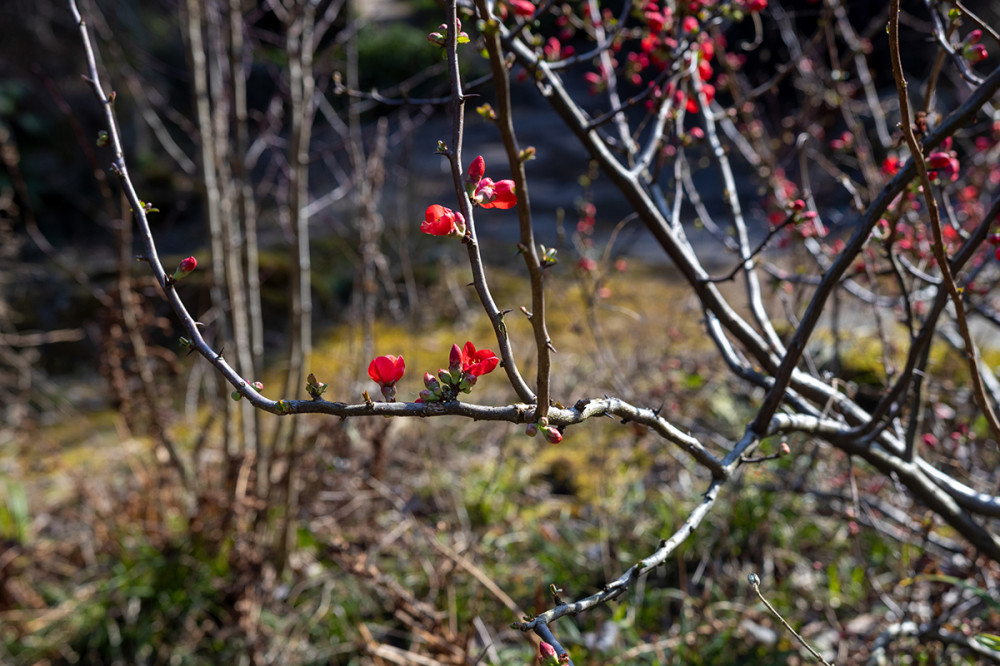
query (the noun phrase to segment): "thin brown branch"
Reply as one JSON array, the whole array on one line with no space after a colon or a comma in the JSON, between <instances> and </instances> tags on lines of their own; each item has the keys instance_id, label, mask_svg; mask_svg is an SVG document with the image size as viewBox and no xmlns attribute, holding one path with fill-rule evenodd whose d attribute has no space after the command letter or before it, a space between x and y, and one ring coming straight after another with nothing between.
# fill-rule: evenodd
<instances>
[{"instance_id":1,"label":"thin brown branch","mask_svg":"<svg viewBox=\"0 0 1000 666\"><path fill-rule=\"evenodd\" d=\"M892 70L896 84L902 120L902 131L913 158L927 208L934 240L932 250L954 308L957 325L965 344L965 353L972 382L974 399L987 420L995 438L1000 439L1000 422L986 393L981 374L979 351L971 336L968 325L963 298L954 280L946 252L941 225L940 215L921 146L917 140L911 122L906 80L902 68L899 46L899 0L890 0L889 35Z\"/></svg>"}]
</instances>

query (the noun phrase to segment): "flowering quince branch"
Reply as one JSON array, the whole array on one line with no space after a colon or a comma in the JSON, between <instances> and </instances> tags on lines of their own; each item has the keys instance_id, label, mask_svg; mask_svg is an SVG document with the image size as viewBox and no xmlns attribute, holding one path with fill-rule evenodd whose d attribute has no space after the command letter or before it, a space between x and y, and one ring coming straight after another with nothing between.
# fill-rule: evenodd
<instances>
[{"instance_id":1,"label":"flowering quince branch","mask_svg":"<svg viewBox=\"0 0 1000 666\"><path fill-rule=\"evenodd\" d=\"M898 49L898 0L890 15L890 45L910 158L903 161L891 151L879 173L877 158L867 154L859 171L878 184L863 192L857 183L847 183L856 212L845 216L845 226L854 230L846 240L826 255L816 237L805 244L823 271L810 277L807 308L781 338L763 301L756 259L785 227L805 237L804 229L820 217L805 174L799 191L760 142L753 148L734 120L753 100L731 117L716 112L727 103L712 100L726 88L712 70L724 55L724 40L716 38L726 23L752 12L759 40L764 35L758 12L769 10L764 0L702 4L696 1L673 16L657 3L646 3L639 18L625 9L620 17L600 13L599 2L586 2L588 35L601 46L588 56L599 57L606 71L591 72L590 80L610 95L611 110L592 116L568 93L553 45L532 32L545 30L544 14L561 10L552 3L508 2L516 25L505 27L502 18L488 13L499 5L475 0L497 94L496 109L482 108L482 115L497 123L513 178L497 182L488 177L484 158L474 158L464 179L462 156L465 103L456 47L470 39L460 30L455 0L450 0L445 24L430 37L444 47L452 92L450 144L439 142L439 152L449 161L458 203L456 210L432 203L425 211L421 232L442 237L460 238L467 247L474 285L498 341L498 354L469 342L452 345L446 369L423 375L424 388L415 402L395 402L406 364L394 354L371 359L368 376L379 386L385 402L374 402L366 390L363 403L347 404L322 398L328 387L310 373L304 385L310 400L270 400L262 395L263 384L244 379L202 338L198 324L186 310L173 283L197 268L195 257L186 258L171 276L161 266L145 214L152 211L136 197L123 157L111 96L104 96L86 29L73 0L69 1L87 47L89 79L104 108L114 165L144 238L145 256L183 328L185 347L199 352L235 387L233 397L278 415L321 413L336 416L454 416L524 425L526 434L559 443L567 428L598 416L644 427L683 452L702 472L703 495L694 498L684 520L649 554L595 593L568 603L554 590L553 608L512 625L541 639L538 656L542 663L573 663L555 638L549 624L622 597L643 576L667 561L685 539L701 525L724 488L749 463L760 463L791 452L786 445L773 455L755 455L765 436L805 434L834 446L896 481L942 518L984 556L1000 561L1000 539L981 519L1000 516L1000 499L959 482L922 457L932 439L919 439L914 414L924 406L918 379L926 373L926 357L947 305L952 303L974 381L977 402L996 429L982 370L968 331L963 298L982 264L974 265L1000 211L1000 197L984 213L964 211L966 225L942 222L933 187L948 188L965 177L974 162L951 137L970 123L1000 89L1000 69L981 79L963 102L934 126L918 114L911 125ZM756 414L741 433L730 440L703 439L684 431L660 412L612 397L579 400L569 409L550 399L551 342L545 326L544 268L554 263L554 254L535 243L524 164L531 150L520 150L512 122L509 56L523 69L666 253L699 302L710 339L722 362L738 378L757 388L763 397L749 397ZM873 408L864 408L834 380L810 366L809 343L838 288L850 291L850 276L860 260L866 276L875 273L869 262L879 249L885 251L900 295L867 291L874 307L902 305L910 336L905 364ZM710 276L679 219L687 186L678 174L673 202L667 202L656 180L674 156L675 172L689 168L682 148L701 146L721 175L738 267L726 278L744 278L746 306L735 307ZM535 393L518 373L504 321L504 313L494 304L476 238L475 208L517 209L520 230L519 249L524 256L531 286L531 310L521 306L532 325L539 366ZM761 172L768 172L777 214L788 215L758 248L751 248L726 134ZM921 192L930 218L930 254L909 265L893 256L906 225L922 214L917 197ZM498 406L461 403L481 377L502 366L520 402ZM641 43L626 66L608 50L619 48L623 38ZM652 129L632 128L631 111L647 102ZM622 102L618 85L651 83L648 89ZM846 133L836 138L836 151L863 141ZM978 37L967 37L968 60L979 57ZM725 60L731 92L738 68ZM184 463L171 452L172 463L185 475ZM916 451L914 440L929 443Z\"/></svg>"},{"instance_id":2,"label":"flowering quince branch","mask_svg":"<svg viewBox=\"0 0 1000 666\"><path fill-rule=\"evenodd\" d=\"M455 0L448 0L447 12L448 37L446 41L446 50L450 85L452 90L451 109L452 127L451 146L446 156L450 163L454 186L467 227L465 239L476 292L496 334L502 365L513 388L521 400L534 403L536 397L519 373L512 351L503 314L495 303L489 288L475 230L475 224L471 202L465 191L462 176L462 145L464 130L464 111L465 99L458 65L456 31L457 19L457 8Z\"/></svg>"}]
</instances>

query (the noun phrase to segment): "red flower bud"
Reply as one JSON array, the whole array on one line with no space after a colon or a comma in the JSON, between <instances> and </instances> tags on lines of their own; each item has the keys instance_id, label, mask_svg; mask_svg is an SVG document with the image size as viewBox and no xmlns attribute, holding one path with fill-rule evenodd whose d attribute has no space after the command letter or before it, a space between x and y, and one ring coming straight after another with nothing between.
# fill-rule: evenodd
<instances>
[{"instance_id":1,"label":"red flower bud","mask_svg":"<svg viewBox=\"0 0 1000 666\"><path fill-rule=\"evenodd\" d=\"M475 186L482 180L485 170L485 164L484 159L481 155L476 157L470 165L468 173L467 182Z\"/></svg>"},{"instance_id":2,"label":"red flower bud","mask_svg":"<svg viewBox=\"0 0 1000 666\"><path fill-rule=\"evenodd\" d=\"M551 645L543 641L539 643L538 661L544 666L555 665L559 663L558 655L552 645Z\"/></svg>"},{"instance_id":3,"label":"red flower bud","mask_svg":"<svg viewBox=\"0 0 1000 666\"><path fill-rule=\"evenodd\" d=\"M988 52L986 48L983 44L974 44L965 48L963 54L970 63L977 63L983 61L988 57Z\"/></svg>"},{"instance_id":4,"label":"red flower bud","mask_svg":"<svg viewBox=\"0 0 1000 666\"><path fill-rule=\"evenodd\" d=\"M178 280L186 276L195 270L197 266L197 261L195 257L191 256L182 260L174 273L171 277L172 280Z\"/></svg>"},{"instance_id":5,"label":"red flower bud","mask_svg":"<svg viewBox=\"0 0 1000 666\"><path fill-rule=\"evenodd\" d=\"M454 344L450 351L449 358L449 369L452 371L459 369L463 366L463 357L462 350L457 344Z\"/></svg>"}]
</instances>

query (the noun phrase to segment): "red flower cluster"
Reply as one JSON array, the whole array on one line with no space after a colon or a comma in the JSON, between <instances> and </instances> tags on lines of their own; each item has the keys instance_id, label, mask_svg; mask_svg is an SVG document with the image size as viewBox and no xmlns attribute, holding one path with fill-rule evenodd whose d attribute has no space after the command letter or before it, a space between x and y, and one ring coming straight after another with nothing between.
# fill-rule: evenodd
<instances>
[{"instance_id":1,"label":"red flower cluster","mask_svg":"<svg viewBox=\"0 0 1000 666\"><path fill-rule=\"evenodd\" d=\"M477 350L470 340L461 348L455 343L450 350L448 369L441 369L436 376L426 372L424 379L425 389L421 391L417 402L446 402L455 399L459 393L469 393L479 377L493 371L499 364L499 358L490 350Z\"/></svg>"},{"instance_id":2,"label":"red flower cluster","mask_svg":"<svg viewBox=\"0 0 1000 666\"><path fill-rule=\"evenodd\" d=\"M421 231L429 235L463 237L466 231L465 219L463 215L448 208L435 204L428 207L425 212L425 219L421 226Z\"/></svg>"},{"instance_id":3,"label":"red flower cluster","mask_svg":"<svg viewBox=\"0 0 1000 666\"><path fill-rule=\"evenodd\" d=\"M484 177L485 169L485 159L480 155L475 158L469 168L466 188L472 202L484 208L491 208L508 209L514 207L517 202L514 182L510 180L503 180L495 182L488 177Z\"/></svg>"}]
</instances>

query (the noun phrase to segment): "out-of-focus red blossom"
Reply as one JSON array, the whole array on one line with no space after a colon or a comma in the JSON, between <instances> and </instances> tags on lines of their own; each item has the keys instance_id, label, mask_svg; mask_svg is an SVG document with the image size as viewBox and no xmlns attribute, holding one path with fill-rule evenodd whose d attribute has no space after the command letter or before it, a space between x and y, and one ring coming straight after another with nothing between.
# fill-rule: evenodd
<instances>
[{"instance_id":1,"label":"out-of-focus red blossom","mask_svg":"<svg viewBox=\"0 0 1000 666\"><path fill-rule=\"evenodd\" d=\"M655 10L647 10L644 12L644 16L649 27L652 32L657 33L662 31L666 23L666 17L662 12Z\"/></svg>"},{"instance_id":2,"label":"out-of-focus red blossom","mask_svg":"<svg viewBox=\"0 0 1000 666\"><path fill-rule=\"evenodd\" d=\"M705 82L702 86L702 92L704 95L706 102L710 104L714 99L716 91L714 86ZM696 113L699 109L698 99L693 95L687 98L685 105L686 110L691 113Z\"/></svg>"},{"instance_id":3,"label":"out-of-focus red blossom","mask_svg":"<svg viewBox=\"0 0 1000 666\"><path fill-rule=\"evenodd\" d=\"M941 170L950 175L953 182L958 179L960 165L958 159L949 153L940 152L930 153L927 159L928 166L936 170Z\"/></svg>"},{"instance_id":4,"label":"out-of-focus red blossom","mask_svg":"<svg viewBox=\"0 0 1000 666\"><path fill-rule=\"evenodd\" d=\"M575 52L574 47L568 45L564 47L559 38L554 37L550 37L547 41L544 48L544 52L547 60L552 61L556 61L563 57L571 57Z\"/></svg>"},{"instance_id":5,"label":"out-of-focus red blossom","mask_svg":"<svg viewBox=\"0 0 1000 666\"><path fill-rule=\"evenodd\" d=\"M767 8L767 0L747 0L745 7L747 11L752 13L761 11Z\"/></svg>"},{"instance_id":6,"label":"out-of-focus red blossom","mask_svg":"<svg viewBox=\"0 0 1000 666\"><path fill-rule=\"evenodd\" d=\"M598 72L587 72L583 75L585 80L590 86L590 94L596 94L603 91L606 87L607 83L607 79L603 69L603 67L601 67Z\"/></svg>"},{"instance_id":7,"label":"out-of-focus red blossom","mask_svg":"<svg viewBox=\"0 0 1000 666\"><path fill-rule=\"evenodd\" d=\"M970 63L977 63L985 60L988 56L988 52L986 48L983 44L974 44L967 47L963 50L963 54Z\"/></svg>"},{"instance_id":8,"label":"out-of-focus red blossom","mask_svg":"<svg viewBox=\"0 0 1000 666\"><path fill-rule=\"evenodd\" d=\"M585 273L589 273L595 271L597 268L597 263L594 259L587 257L583 257L577 261L576 266L579 270Z\"/></svg>"},{"instance_id":9,"label":"out-of-focus red blossom","mask_svg":"<svg viewBox=\"0 0 1000 666\"><path fill-rule=\"evenodd\" d=\"M831 149L836 150L842 150L851 147L853 144L853 137L851 133L845 131L836 139L831 140L830 145Z\"/></svg>"},{"instance_id":10,"label":"out-of-focus red blossom","mask_svg":"<svg viewBox=\"0 0 1000 666\"><path fill-rule=\"evenodd\" d=\"M713 41L709 40L700 41L699 47L699 51L701 58L707 61L713 59L715 52L715 45Z\"/></svg>"},{"instance_id":11,"label":"out-of-focus red blossom","mask_svg":"<svg viewBox=\"0 0 1000 666\"><path fill-rule=\"evenodd\" d=\"M884 159L882 166L883 173L892 176L896 174L901 167L901 162L899 158L893 155L889 155Z\"/></svg>"},{"instance_id":12,"label":"out-of-focus red blossom","mask_svg":"<svg viewBox=\"0 0 1000 666\"><path fill-rule=\"evenodd\" d=\"M699 30L699 23L696 17L692 16L686 16L682 22L682 29L684 33L693 33Z\"/></svg>"},{"instance_id":13,"label":"out-of-focus red blossom","mask_svg":"<svg viewBox=\"0 0 1000 666\"><path fill-rule=\"evenodd\" d=\"M522 17L530 17L534 15L536 7L530 0L507 0L507 1L515 15Z\"/></svg>"},{"instance_id":14,"label":"out-of-focus red blossom","mask_svg":"<svg viewBox=\"0 0 1000 666\"><path fill-rule=\"evenodd\" d=\"M713 70L710 64L704 60L699 60L698 66L698 70L699 76L702 81L708 81L712 76Z\"/></svg>"},{"instance_id":15,"label":"out-of-focus red blossom","mask_svg":"<svg viewBox=\"0 0 1000 666\"><path fill-rule=\"evenodd\" d=\"M999 246L996 250L994 255L997 260L1000 261L1000 248Z\"/></svg>"},{"instance_id":16,"label":"out-of-focus red blossom","mask_svg":"<svg viewBox=\"0 0 1000 666\"><path fill-rule=\"evenodd\" d=\"M480 207L487 208L510 209L516 205L517 201L514 180L502 180L494 183L485 177L481 182L480 188L485 181L490 181L489 185L493 192L488 196L484 196L480 202Z\"/></svg>"},{"instance_id":17,"label":"out-of-focus red blossom","mask_svg":"<svg viewBox=\"0 0 1000 666\"><path fill-rule=\"evenodd\" d=\"M405 369L405 364L402 356L388 355L377 357L371 361L368 370L369 377L375 382L384 387L389 387L394 385L403 376Z\"/></svg>"},{"instance_id":18,"label":"out-of-focus red blossom","mask_svg":"<svg viewBox=\"0 0 1000 666\"><path fill-rule=\"evenodd\" d=\"M462 372L478 377L492 372L499 365L499 358L491 351L487 349L477 350L471 341L467 341L462 350L461 359Z\"/></svg>"},{"instance_id":19,"label":"out-of-focus red blossom","mask_svg":"<svg viewBox=\"0 0 1000 666\"><path fill-rule=\"evenodd\" d=\"M428 207L425 212L425 219L421 226L421 232L436 236L464 236L466 227L463 215L442 206L435 204Z\"/></svg>"}]
</instances>

